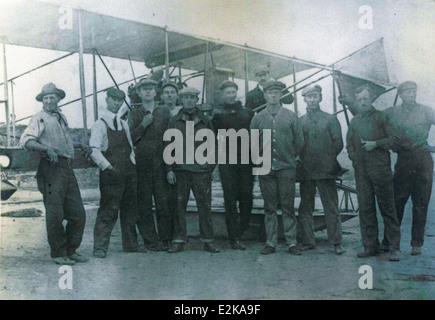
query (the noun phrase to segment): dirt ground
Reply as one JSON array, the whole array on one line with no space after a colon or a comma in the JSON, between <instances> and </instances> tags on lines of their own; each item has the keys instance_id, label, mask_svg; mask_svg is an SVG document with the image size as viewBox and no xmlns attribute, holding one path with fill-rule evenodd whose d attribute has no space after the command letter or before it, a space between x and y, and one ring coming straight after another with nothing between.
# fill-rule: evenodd
<instances>
[{"instance_id":1,"label":"dirt ground","mask_svg":"<svg viewBox=\"0 0 435 320\"><path fill-rule=\"evenodd\" d=\"M425 242L422 256L410 256L411 207L409 202L402 228L402 258L400 262L389 262L386 255L359 260L355 254L361 250L358 218L343 223L343 243L347 252L341 256L336 256L327 242L326 231L316 233L317 247L315 251L304 252L302 256L293 256L286 252L283 243L279 246L276 254L265 256L259 254L264 244L253 241L246 242L247 251L232 251L225 239L216 239L216 245L223 250L218 254L212 254L201 251L201 244L198 238L190 238L185 252L174 254L156 252L122 253L119 222L116 226L112 235L108 257L104 259L92 258L93 228L96 216L97 202L87 200L84 194L87 219L85 232L80 252L91 257L89 263L73 265L73 289L59 289L60 268L51 261L46 236L44 216L31 218L1 217L0 224L0 299L221 299L431 299L435 299L435 218L435 206L432 198L428 219ZM373 271L373 290L359 289L358 282L362 275L358 272L361 265L370 265ZM17 204L2 203L2 212L27 208L44 209L41 201Z\"/></svg>"}]
</instances>

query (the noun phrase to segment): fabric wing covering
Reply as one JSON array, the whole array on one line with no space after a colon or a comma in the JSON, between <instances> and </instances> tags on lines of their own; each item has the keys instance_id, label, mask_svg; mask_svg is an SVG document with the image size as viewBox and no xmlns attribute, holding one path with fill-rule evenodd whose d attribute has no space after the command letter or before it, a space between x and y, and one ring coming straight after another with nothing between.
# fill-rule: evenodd
<instances>
[{"instance_id":1,"label":"fabric wing covering","mask_svg":"<svg viewBox=\"0 0 435 320\"><path fill-rule=\"evenodd\" d=\"M261 64L269 65L271 69L271 75L278 79L293 73L293 67L297 72L322 65L261 50L235 44L223 42L209 38L184 34L160 27L99 14L81 10L81 21L83 37L84 53L92 53L94 48L98 49L99 55L142 62L149 68L165 65L166 37L165 31L168 30L169 62L179 61L183 69L199 71L204 69L204 55L208 43L209 58L215 66L233 70L235 78L245 79L244 64L244 53L247 49L248 73L248 80L254 80L253 69L256 65ZM78 15L78 10L47 3L36 2L28 0L16 0L18 1L0 2L0 36L6 37L6 43L10 44L70 52L78 52L79 48Z\"/></svg>"},{"instance_id":2,"label":"fabric wing covering","mask_svg":"<svg viewBox=\"0 0 435 320\"><path fill-rule=\"evenodd\" d=\"M350 111L354 116L357 112L354 99L356 88L363 85L371 87L375 100L386 91L386 87L394 86L389 81L388 71L383 44L383 38L368 45L342 61L334 65L334 69L338 70L333 73L334 80L336 81L340 94L348 99L353 100L353 102L348 105Z\"/></svg>"}]
</instances>

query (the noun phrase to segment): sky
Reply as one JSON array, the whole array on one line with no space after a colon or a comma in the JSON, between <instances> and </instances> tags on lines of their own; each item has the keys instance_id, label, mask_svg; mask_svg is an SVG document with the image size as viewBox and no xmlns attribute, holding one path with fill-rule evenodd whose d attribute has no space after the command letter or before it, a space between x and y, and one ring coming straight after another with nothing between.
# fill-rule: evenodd
<instances>
[{"instance_id":1,"label":"sky","mask_svg":"<svg viewBox=\"0 0 435 320\"><path fill-rule=\"evenodd\" d=\"M114 0L48 0L43 2L80 7L86 10L159 26L167 26L173 30L204 36L258 48L325 64L329 64L380 38L384 38L385 53L391 82L398 83L412 79L419 85L418 102L434 107L435 93L432 89L435 82L435 62L433 55L435 48L435 1L425 0L396 1L390 0L327 0L213 0L130 0L126 1ZM40 91L43 84L51 81L64 86L70 99L79 97L78 59L75 55L16 81L14 88L15 113L18 119L38 112L42 106L33 99ZM59 52L7 45L8 69L9 78L64 54ZM108 65L119 82L133 77L128 62L115 59L107 59ZM82 127L81 107L79 103L63 109L72 127ZM360 29L359 24L362 14L358 11L362 5L369 5L373 11L373 29ZM319 83L324 89L324 100L320 105L328 112L332 112L331 91L332 80L328 78ZM92 93L91 57L85 56L86 93ZM393 104L394 92L381 98L376 106L381 110ZM101 88L112 83L100 65L97 71ZM133 63L136 75L144 74L148 71L142 63ZM92 126L92 97L87 100L88 114L88 126ZM298 95L298 103L301 114L306 113L302 97ZM104 111L104 96L99 95L100 110ZM283 81L289 85L293 79L287 78ZM4 112L0 112L0 121L4 121ZM240 98L244 100L244 93L241 89ZM0 72L2 76L4 67L0 66ZM250 82L250 90L256 83ZM0 87L0 98L4 91ZM193 85L201 85L199 80ZM338 118L343 122L342 115ZM0 0L10 2L14 0Z\"/></svg>"}]
</instances>

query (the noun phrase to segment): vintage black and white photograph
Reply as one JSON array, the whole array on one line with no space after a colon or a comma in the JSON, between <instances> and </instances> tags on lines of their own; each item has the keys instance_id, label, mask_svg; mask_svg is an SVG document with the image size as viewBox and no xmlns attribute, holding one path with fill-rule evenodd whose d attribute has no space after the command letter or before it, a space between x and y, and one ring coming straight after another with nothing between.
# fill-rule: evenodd
<instances>
[{"instance_id":1,"label":"vintage black and white photograph","mask_svg":"<svg viewBox=\"0 0 435 320\"><path fill-rule=\"evenodd\" d=\"M267 300L435 300L435 205L434 194L435 124L435 59L435 2L431 0L185 0L0 0L0 162L1 184L0 229L0 300L175 300L165 312L174 316L260 315Z\"/></svg>"}]
</instances>

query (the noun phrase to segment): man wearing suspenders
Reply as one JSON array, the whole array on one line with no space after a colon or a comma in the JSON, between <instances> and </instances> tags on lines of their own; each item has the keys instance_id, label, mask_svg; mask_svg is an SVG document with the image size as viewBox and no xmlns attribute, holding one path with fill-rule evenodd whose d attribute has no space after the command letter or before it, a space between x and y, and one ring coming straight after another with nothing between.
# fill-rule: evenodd
<instances>
[{"instance_id":1,"label":"man wearing suspenders","mask_svg":"<svg viewBox=\"0 0 435 320\"><path fill-rule=\"evenodd\" d=\"M117 115L119 110L123 103L125 96L124 92L114 88L109 88L106 98L108 113L96 121L91 131L90 144L92 151L91 157L100 169L100 189L101 195L100 204L94 229L94 257L105 258L108 250L111 232L116 223L119 210L122 235L123 252L134 252L138 250L138 246L136 230L137 210L137 178L134 152L128 124Z\"/></svg>"}]
</instances>

